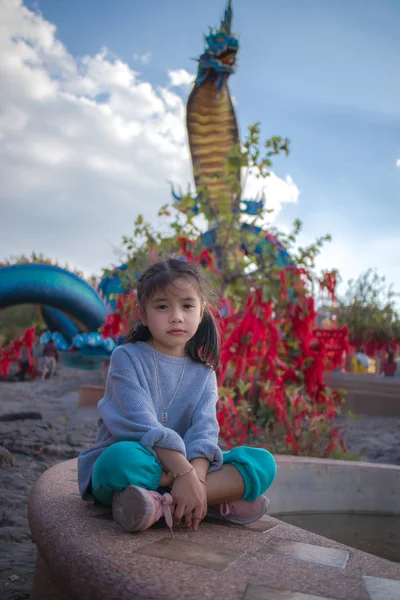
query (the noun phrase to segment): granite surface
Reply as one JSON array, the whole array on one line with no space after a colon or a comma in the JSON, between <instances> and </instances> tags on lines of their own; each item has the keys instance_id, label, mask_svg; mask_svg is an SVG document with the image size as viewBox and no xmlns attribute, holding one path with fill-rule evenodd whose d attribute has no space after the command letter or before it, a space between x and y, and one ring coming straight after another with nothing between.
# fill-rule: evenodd
<instances>
[{"instance_id":1,"label":"granite surface","mask_svg":"<svg viewBox=\"0 0 400 600\"><path fill-rule=\"evenodd\" d=\"M207 598L215 600L398 600L400 596L393 596L400 585L400 565L358 551L267 516L251 526L243 527L204 521L197 533L176 526L172 535L161 523L141 534L129 534L112 520L110 511L102 506L82 502L78 496L76 459L58 464L44 473L32 490L29 505L29 521L33 537L39 552L39 564L36 574L32 600L43 600L50 593L53 600L68 600L92 598L100 600L164 599L179 600Z\"/></svg>"}]
</instances>

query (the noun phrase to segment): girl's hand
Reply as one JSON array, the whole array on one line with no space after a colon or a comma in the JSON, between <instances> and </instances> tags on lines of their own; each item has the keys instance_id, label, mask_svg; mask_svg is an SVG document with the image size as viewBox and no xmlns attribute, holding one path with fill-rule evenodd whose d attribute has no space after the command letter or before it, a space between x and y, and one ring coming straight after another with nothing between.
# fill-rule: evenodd
<instances>
[{"instance_id":1,"label":"girl's hand","mask_svg":"<svg viewBox=\"0 0 400 600\"><path fill-rule=\"evenodd\" d=\"M206 517L208 508L207 499L207 491L206 486L202 483L200 482L202 486L204 497L202 508L202 515L199 521L192 513L192 526L195 531L197 531L199 526L200 521L201 521Z\"/></svg>"},{"instance_id":2,"label":"girl's hand","mask_svg":"<svg viewBox=\"0 0 400 600\"><path fill-rule=\"evenodd\" d=\"M199 524L204 517L207 511L207 503L205 486L199 480L194 469L192 472L180 478L176 479L172 487L171 493L173 498L175 507L174 516L174 520L179 523L184 516L186 527L192 527L197 532Z\"/></svg>"}]
</instances>

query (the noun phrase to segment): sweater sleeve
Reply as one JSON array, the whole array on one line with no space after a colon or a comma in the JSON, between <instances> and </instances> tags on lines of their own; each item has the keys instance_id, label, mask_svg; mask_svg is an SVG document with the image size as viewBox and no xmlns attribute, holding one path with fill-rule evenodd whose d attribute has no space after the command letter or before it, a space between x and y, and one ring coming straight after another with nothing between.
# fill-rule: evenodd
<instances>
[{"instance_id":1,"label":"sweater sleeve","mask_svg":"<svg viewBox=\"0 0 400 600\"><path fill-rule=\"evenodd\" d=\"M118 348L113 354L111 361L107 384L107 392L110 391L99 404L100 415L105 425L116 441L137 441L147 448L152 450L155 446L178 451L186 456L185 444L181 437L173 430L161 425L157 418L151 396L139 383L139 379L133 363L122 348Z\"/></svg>"},{"instance_id":2,"label":"sweater sleeve","mask_svg":"<svg viewBox=\"0 0 400 600\"><path fill-rule=\"evenodd\" d=\"M216 376L214 371L211 371L198 405L193 414L191 425L184 436L184 440L186 448L186 453L188 461L198 458L206 458L211 464L211 469L214 470L221 468L222 464L222 452L218 445L218 441L219 427L216 414L216 406L218 399L218 394Z\"/></svg>"}]
</instances>

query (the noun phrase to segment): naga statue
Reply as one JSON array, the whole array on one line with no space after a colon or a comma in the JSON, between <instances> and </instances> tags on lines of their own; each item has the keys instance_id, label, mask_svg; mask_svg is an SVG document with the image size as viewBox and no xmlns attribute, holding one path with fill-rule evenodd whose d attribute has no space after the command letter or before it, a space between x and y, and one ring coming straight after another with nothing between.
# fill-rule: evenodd
<instances>
[{"instance_id":1,"label":"naga statue","mask_svg":"<svg viewBox=\"0 0 400 600\"><path fill-rule=\"evenodd\" d=\"M235 72L236 60L239 44L237 36L231 32L232 18L232 4L229 0L224 16L219 29L205 36L206 48L198 60L198 73L187 103L187 111L186 122L195 182L197 190L203 188L207 189L207 200L211 205L220 200L221 196L231 193L226 187L226 183L223 178L215 176L224 172L228 155L232 148L240 143L238 125L228 86L229 76ZM240 185L240 170L238 167L236 176Z\"/></svg>"},{"instance_id":2,"label":"naga statue","mask_svg":"<svg viewBox=\"0 0 400 600\"><path fill-rule=\"evenodd\" d=\"M210 229L202 237L202 244L216 248L216 230L219 224L215 216L221 203L228 202L232 214L245 213L252 216L257 216L265 203L261 200L244 200L242 196L240 160L232 175L236 185L232 186L232 180L223 176L233 149L241 145L237 120L228 85L229 76L235 73L239 41L237 35L232 32L232 0L229 0L219 29L213 30L205 37L206 48L197 60L198 64L197 75L187 103L186 123L197 196L193 198L176 193L172 186L172 193L178 209L195 215L199 213L199 204L203 201L210 210L205 211L215 218L208 218ZM282 264L289 264L290 258L285 249L275 237L254 225L241 223L244 241L249 233L255 237L255 251L260 255L266 251L271 254L273 246L278 252L277 263ZM243 241L243 247L246 251L247 242Z\"/></svg>"}]
</instances>

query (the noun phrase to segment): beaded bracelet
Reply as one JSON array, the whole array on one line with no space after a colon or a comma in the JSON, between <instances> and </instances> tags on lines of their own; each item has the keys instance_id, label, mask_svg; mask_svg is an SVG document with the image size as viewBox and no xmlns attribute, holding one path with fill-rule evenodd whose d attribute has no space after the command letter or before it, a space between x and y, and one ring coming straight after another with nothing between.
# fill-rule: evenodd
<instances>
[{"instance_id":1,"label":"beaded bracelet","mask_svg":"<svg viewBox=\"0 0 400 600\"><path fill-rule=\"evenodd\" d=\"M191 466L189 468L184 471L173 476L173 480L175 480L186 475L190 473L195 469L193 468L195 467Z\"/></svg>"}]
</instances>

